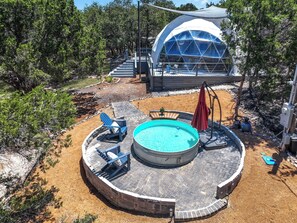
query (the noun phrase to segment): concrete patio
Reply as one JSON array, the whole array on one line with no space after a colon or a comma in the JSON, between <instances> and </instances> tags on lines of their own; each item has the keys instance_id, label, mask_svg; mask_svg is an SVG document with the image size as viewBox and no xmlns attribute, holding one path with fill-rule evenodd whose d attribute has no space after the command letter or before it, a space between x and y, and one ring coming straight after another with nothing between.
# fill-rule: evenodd
<instances>
[{"instance_id":1,"label":"concrete patio","mask_svg":"<svg viewBox=\"0 0 297 223\"><path fill-rule=\"evenodd\" d=\"M201 150L193 161L186 165L175 168L164 168L148 166L137 158L133 152L133 130L141 123L151 119L140 111L135 106L128 102L112 103L115 117L120 117L124 116L127 121L128 133L122 142L118 142L116 138L113 140L105 140L104 136L108 133L105 129L101 129L95 137L86 144L85 153L83 157L88 166L92 171L96 175L106 163L99 155L95 148L103 150L119 143L123 152L128 152L132 151L131 158L131 170L125 174L111 181L110 184L122 191L126 191L146 197L163 198L175 199L174 216L177 219L193 219L208 216L227 206L227 200L224 198L218 198L217 193L217 186L222 182L226 181L238 170L241 163L243 154L236 143L222 131L216 130L214 134L218 137L223 138L228 144L222 148L213 150ZM201 138L205 140L209 132L201 133ZM188 123L191 120L182 118L178 120ZM104 195L104 191L100 191L100 187L96 189ZM232 189L236 186L232 185ZM142 211L145 212L145 207Z\"/></svg>"}]
</instances>

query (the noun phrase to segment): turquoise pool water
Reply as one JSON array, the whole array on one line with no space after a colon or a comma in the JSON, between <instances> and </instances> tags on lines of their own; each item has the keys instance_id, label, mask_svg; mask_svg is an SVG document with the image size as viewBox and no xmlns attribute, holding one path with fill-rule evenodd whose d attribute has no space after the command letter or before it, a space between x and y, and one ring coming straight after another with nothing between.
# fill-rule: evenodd
<instances>
[{"instance_id":1,"label":"turquoise pool water","mask_svg":"<svg viewBox=\"0 0 297 223\"><path fill-rule=\"evenodd\" d=\"M146 122L138 126L134 131L134 139L142 146L148 149L159 152L165 152L171 153L184 151L192 147L198 143L199 139L199 135L196 129L192 128L190 125L183 122L172 120L155 120Z\"/></svg>"}]
</instances>

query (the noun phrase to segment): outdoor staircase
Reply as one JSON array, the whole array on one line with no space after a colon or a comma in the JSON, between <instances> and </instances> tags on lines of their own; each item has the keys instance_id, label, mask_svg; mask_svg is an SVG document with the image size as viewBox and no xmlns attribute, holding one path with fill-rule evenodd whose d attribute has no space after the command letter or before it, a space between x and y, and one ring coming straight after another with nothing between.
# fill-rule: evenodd
<instances>
[{"instance_id":1,"label":"outdoor staircase","mask_svg":"<svg viewBox=\"0 0 297 223\"><path fill-rule=\"evenodd\" d=\"M109 73L112 77L118 77L122 78L126 77L130 78L135 77L134 66L134 61L132 60L127 60L122 64L121 64Z\"/></svg>"}]
</instances>

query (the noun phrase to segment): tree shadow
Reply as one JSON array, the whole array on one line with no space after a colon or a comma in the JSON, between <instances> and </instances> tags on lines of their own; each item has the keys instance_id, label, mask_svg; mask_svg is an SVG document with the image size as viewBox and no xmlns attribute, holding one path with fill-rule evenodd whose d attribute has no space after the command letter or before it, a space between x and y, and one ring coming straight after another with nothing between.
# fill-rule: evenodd
<instances>
[{"instance_id":1,"label":"tree shadow","mask_svg":"<svg viewBox=\"0 0 297 223\"><path fill-rule=\"evenodd\" d=\"M260 144L263 140L261 137L255 134L253 135L250 133L246 132L242 132L238 129L232 129L233 132L238 136L245 146L246 149L253 149L251 150L256 151L256 146Z\"/></svg>"},{"instance_id":2,"label":"tree shadow","mask_svg":"<svg viewBox=\"0 0 297 223\"><path fill-rule=\"evenodd\" d=\"M268 134L265 134L256 127L256 128L253 129L253 133L252 134L249 132L241 132L240 129L236 129L232 128L231 129L240 139L243 143L245 145L246 149L251 149L254 151L258 150L257 149L256 147L260 145L259 144L265 141L265 142L270 149L279 147L277 142L272 140L273 138L274 137Z\"/></svg>"},{"instance_id":3,"label":"tree shadow","mask_svg":"<svg viewBox=\"0 0 297 223\"><path fill-rule=\"evenodd\" d=\"M85 115L95 114L97 110L96 108L97 108L99 104L94 92L89 92L91 93L87 93L75 94L73 98L74 99L72 99L76 107L77 111L77 118L78 118Z\"/></svg>"},{"instance_id":4,"label":"tree shadow","mask_svg":"<svg viewBox=\"0 0 297 223\"><path fill-rule=\"evenodd\" d=\"M8 192L6 195L7 198L0 205L0 222L33 222L40 223L48 221L54 221L53 216L47 207L52 206L55 208L60 208L62 205L61 197L57 198L56 195L59 190L53 186L49 187L46 180L40 177L38 173L31 176L30 175L23 185L18 185L16 189Z\"/></svg>"}]
</instances>

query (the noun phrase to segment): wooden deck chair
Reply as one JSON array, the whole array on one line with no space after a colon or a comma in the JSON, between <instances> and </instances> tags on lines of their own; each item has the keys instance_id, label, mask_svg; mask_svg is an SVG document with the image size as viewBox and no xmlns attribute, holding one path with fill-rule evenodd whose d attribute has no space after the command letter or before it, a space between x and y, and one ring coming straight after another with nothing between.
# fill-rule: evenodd
<instances>
[{"instance_id":1,"label":"wooden deck chair","mask_svg":"<svg viewBox=\"0 0 297 223\"><path fill-rule=\"evenodd\" d=\"M110 130L110 135L109 133L108 138L110 138L114 137L119 136L120 141L124 140L123 139L123 135L127 134L127 131L126 120L122 119L112 119L105 113L101 113L100 116L101 121L103 122L103 126Z\"/></svg>"},{"instance_id":2,"label":"wooden deck chair","mask_svg":"<svg viewBox=\"0 0 297 223\"><path fill-rule=\"evenodd\" d=\"M120 149L120 145L116 145L112 147L103 151L102 151L97 148L96 149L100 156L106 161L106 165L101 169L101 172L106 174L106 178L111 179L115 178L117 174L121 173L121 175L129 171L131 162L130 157L130 152L126 153L121 152Z\"/></svg>"}]
</instances>

